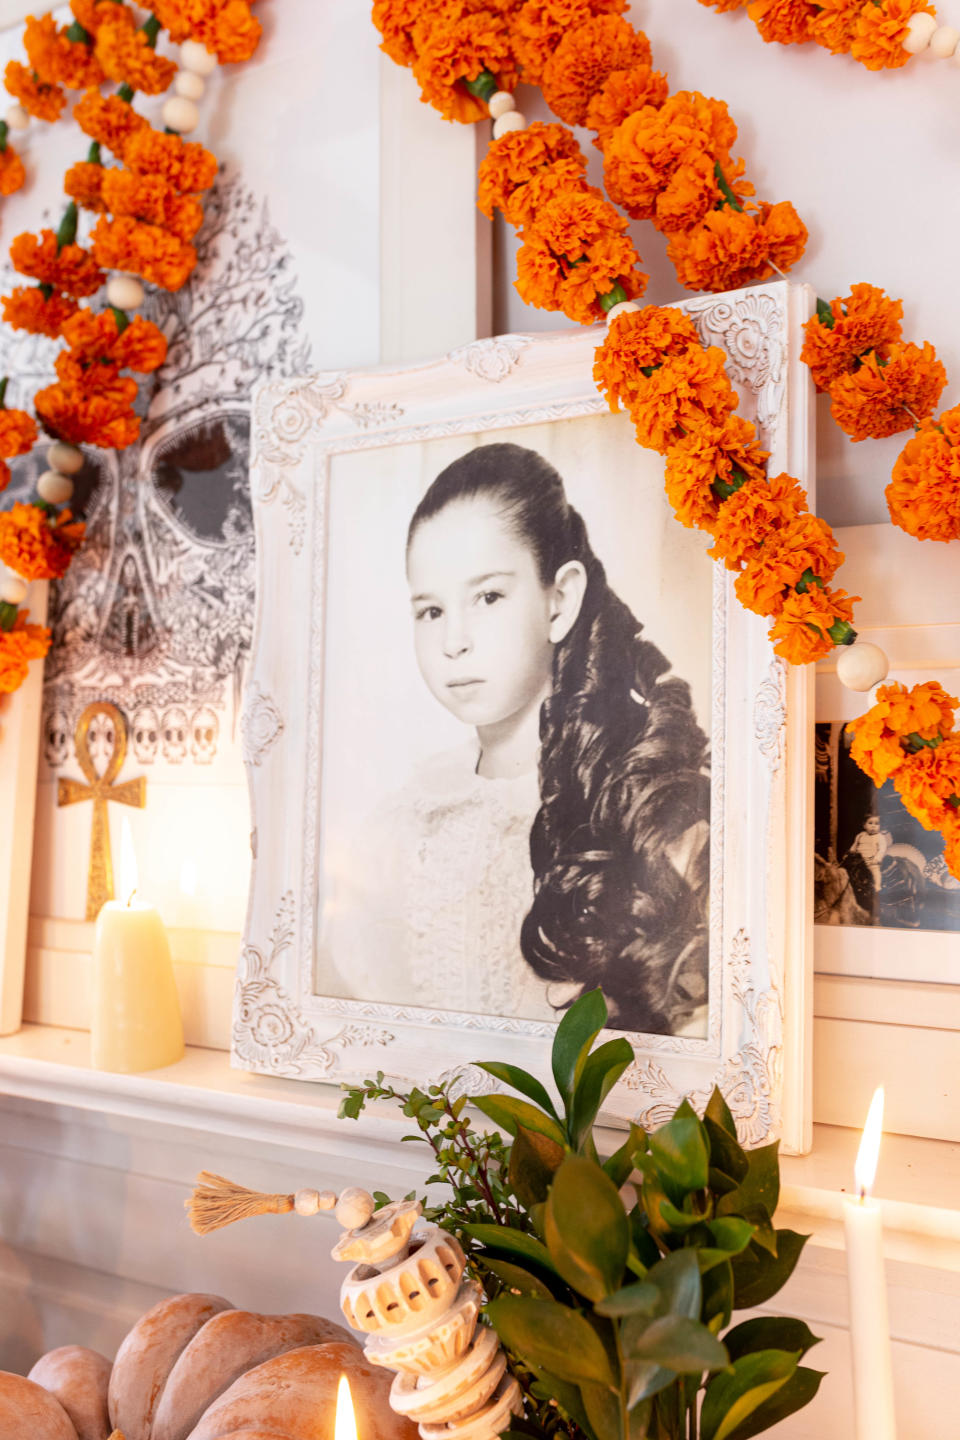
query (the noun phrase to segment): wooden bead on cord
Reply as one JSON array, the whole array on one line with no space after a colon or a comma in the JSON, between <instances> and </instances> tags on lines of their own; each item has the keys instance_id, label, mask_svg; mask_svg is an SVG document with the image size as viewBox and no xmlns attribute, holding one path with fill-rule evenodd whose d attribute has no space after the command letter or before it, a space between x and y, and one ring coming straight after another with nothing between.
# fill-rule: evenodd
<instances>
[{"instance_id":1,"label":"wooden bead on cord","mask_svg":"<svg viewBox=\"0 0 960 1440\"><path fill-rule=\"evenodd\" d=\"M934 33L938 27L935 18L927 12L917 12L911 16L906 29L906 34L902 42L902 47L908 54L918 55L928 47Z\"/></svg>"},{"instance_id":2,"label":"wooden bead on cord","mask_svg":"<svg viewBox=\"0 0 960 1440\"><path fill-rule=\"evenodd\" d=\"M618 303L610 308L606 315L608 327L618 315L635 312L639 311L641 307L632 301L626 300Z\"/></svg>"},{"instance_id":3,"label":"wooden bead on cord","mask_svg":"<svg viewBox=\"0 0 960 1440\"><path fill-rule=\"evenodd\" d=\"M42 500L51 505L59 505L67 503L72 497L74 490L73 480L68 476L55 469L50 469L42 473L37 482L37 490Z\"/></svg>"},{"instance_id":4,"label":"wooden bead on cord","mask_svg":"<svg viewBox=\"0 0 960 1440\"><path fill-rule=\"evenodd\" d=\"M517 109L514 97L509 91L497 91L491 97L488 103L488 108L491 118L495 120L504 114Z\"/></svg>"},{"instance_id":5,"label":"wooden bead on cord","mask_svg":"<svg viewBox=\"0 0 960 1440\"><path fill-rule=\"evenodd\" d=\"M9 130L24 131L29 127L30 119L29 114L23 106L18 103L14 103L7 108L4 118Z\"/></svg>"},{"instance_id":6,"label":"wooden bead on cord","mask_svg":"<svg viewBox=\"0 0 960 1440\"><path fill-rule=\"evenodd\" d=\"M47 460L50 468L59 472L64 475L74 476L84 467L84 454L77 446L63 442L58 441L49 446L47 453Z\"/></svg>"},{"instance_id":7,"label":"wooden bead on cord","mask_svg":"<svg viewBox=\"0 0 960 1440\"><path fill-rule=\"evenodd\" d=\"M205 92L205 82L203 77L192 71L183 69L179 71L174 79L173 88L177 95L195 102L200 100Z\"/></svg>"},{"instance_id":8,"label":"wooden bead on cord","mask_svg":"<svg viewBox=\"0 0 960 1440\"><path fill-rule=\"evenodd\" d=\"M204 78L212 74L217 66L217 58L207 50L205 46L194 40L187 40L180 46L180 56L182 67Z\"/></svg>"},{"instance_id":9,"label":"wooden bead on cord","mask_svg":"<svg viewBox=\"0 0 960 1440\"><path fill-rule=\"evenodd\" d=\"M837 677L846 688L859 692L867 692L885 679L889 670L889 661L884 651L872 642L858 641L851 645L840 647L837 659Z\"/></svg>"},{"instance_id":10,"label":"wooden bead on cord","mask_svg":"<svg viewBox=\"0 0 960 1440\"><path fill-rule=\"evenodd\" d=\"M526 126L526 118L518 110L512 110L500 115L493 123L493 139L498 139L505 134L514 131L522 131Z\"/></svg>"},{"instance_id":11,"label":"wooden bead on cord","mask_svg":"<svg viewBox=\"0 0 960 1440\"><path fill-rule=\"evenodd\" d=\"M111 276L107 284L106 295L109 305L125 311L138 309L144 302L144 288L139 279L132 275L119 273Z\"/></svg>"},{"instance_id":12,"label":"wooden bead on cord","mask_svg":"<svg viewBox=\"0 0 960 1440\"><path fill-rule=\"evenodd\" d=\"M19 575L9 574L0 579L0 602L10 605L20 606L26 596L28 587L26 583Z\"/></svg>"},{"instance_id":13,"label":"wooden bead on cord","mask_svg":"<svg viewBox=\"0 0 960 1440\"><path fill-rule=\"evenodd\" d=\"M165 126L179 134L187 134L192 132L199 123L199 112L194 102L182 96L176 95L166 100L162 108L161 115Z\"/></svg>"},{"instance_id":14,"label":"wooden bead on cord","mask_svg":"<svg viewBox=\"0 0 960 1440\"><path fill-rule=\"evenodd\" d=\"M951 25L938 26L929 40L929 47L931 54L938 58L946 59L954 56L960 41L960 31Z\"/></svg>"}]
</instances>

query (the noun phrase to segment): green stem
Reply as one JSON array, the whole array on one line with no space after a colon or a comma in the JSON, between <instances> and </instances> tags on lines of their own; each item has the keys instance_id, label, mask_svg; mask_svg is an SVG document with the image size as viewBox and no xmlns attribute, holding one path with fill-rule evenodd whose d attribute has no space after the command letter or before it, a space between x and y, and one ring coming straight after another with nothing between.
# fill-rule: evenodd
<instances>
[{"instance_id":1,"label":"green stem","mask_svg":"<svg viewBox=\"0 0 960 1440\"><path fill-rule=\"evenodd\" d=\"M130 322L130 318L125 311L113 305L107 306L113 314L117 325L118 336L126 329Z\"/></svg>"},{"instance_id":2,"label":"green stem","mask_svg":"<svg viewBox=\"0 0 960 1440\"><path fill-rule=\"evenodd\" d=\"M58 254L67 245L74 243L76 239L78 218L78 209L75 201L71 201L65 210L56 234Z\"/></svg>"},{"instance_id":3,"label":"green stem","mask_svg":"<svg viewBox=\"0 0 960 1440\"><path fill-rule=\"evenodd\" d=\"M711 488L721 500L727 500L745 484L748 478L745 473L734 467L731 471L731 478L729 482L725 482L716 476Z\"/></svg>"},{"instance_id":4,"label":"green stem","mask_svg":"<svg viewBox=\"0 0 960 1440\"><path fill-rule=\"evenodd\" d=\"M473 80L466 80L462 82L466 90L475 97L486 103L498 89L498 84L494 75L484 68Z\"/></svg>"},{"instance_id":5,"label":"green stem","mask_svg":"<svg viewBox=\"0 0 960 1440\"><path fill-rule=\"evenodd\" d=\"M817 317L821 324L827 328L832 330L835 325L835 317L831 306L826 302L818 297L816 307L816 311Z\"/></svg>"},{"instance_id":6,"label":"green stem","mask_svg":"<svg viewBox=\"0 0 960 1440\"><path fill-rule=\"evenodd\" d=\"M725 177L719 163L715 161L714 173L723 198L723 203L729 206L736 211L742 213L743 207Z\"/></svg>"},{"instance_id":7,"label":"green stem","mask_svg":"<svg viewBox=\"0 0 960 1440\"><path fill-rule=\"evenodd\" d=\"M81 25L79 21L74 20L67 30L65 38L74 43L82 43L91 48L93 44L93 38L87 30Z\"/></svg>"},{"instance_id":8,"label":"green stem","mask_svg":"<svg viewBox=\"0 0 960 1440\"><path fill-rule=\"evenodd\" d=\"M127 84L122 84L117 92L117 97L129 104L132 103L135 93L133 87Z\"/></svg>"},{"instance_id":9,"label":"green stem","mask_svg":"<svg viewBox=\"0 0 960 1440\"><path fill-rule=\"evenodd\" d=\"M0 382L0 410L5 409L5 397L9 381L9 376L4 376Z\"/></svg>"},{"instance_id":10,"label":"green stem","mask_svg":"<svg viewBox=\"0 0 960 1440\"><path fill-rule=\"evenodd\" d=\"M45 301L49 301L54 291L54 287L50 283L40 282L37 287L41 292Z\"/></svg>"},{"instance_id":11,"label":"green stem","mask_svg":"<svg viewBox=\"0 0 960 1440\"><path fill-rule=\"evenodd\" d=\"M9 126L3 119L0 123L0 153L4 152L7 146Z\"/></svg>"},{"instance_id":12,"label":"green stem","mask_svg":"<svg viewBox=\"0 0 960 1440\"><path fill-rule=\"evenodd\" d=\"M797 593L802 594L806 593L809 587L813 585L823 590L825 582L808 567L796 583L794 587Z\"/></svg>"},{"instance_id":13,"label":"green stem","mask_svg":"<svg viewBox=\"0 0 960 1440\"><path fill-rule=\"evenodd\" d=\"M18 606L6 602L0 602L0 630L7 632L12 629L18 614Z\"/></svg>"},{"instance_id":14,"label":"green stem","mask_svg":"<svg viewBox=\"0 0 960 1440\"><path fill-rule=\"evenodd\" d=\"M151 15L144 24L140 27L141 31L146 37L147 44L152 48L155 47L161 25L159 20L156 15Z\"/></svg>"},{"instance_id":15,"label":"green stem","mask_svg":"<svg viewBox=\"0 0 960 1440\"><path fill-rule=\"evenodd\" d=\"M910 732L901 743L908 753L917 753L923 749L937 749L943 742L943 737L938 734L929 739L924 739L916 732Z\"/></svg>"},{"instance_id":16,"label":"green stem","mask_svg":"<svg viewBox=\"0 0 960 1440\"><path fill-rule=\"evenodd\" d=\"M102 165L102 159L100 142L93 141L90 146L86 158L87 163Z\"/></svg>"},{"instance_id":17,"label":"green stem","mask_svg":"<svg viewBox=\"0 0 960 1440\"><path fill-rule=\"evenodd\" d=\"M827 633L835 645L851 645L857 638L857 633L850 623L839 618L828 628Z\"/></svg>"},{"instance_id":18,"label":"green stem","mask_svg":"<svg viewBox=\"0 0 960 1440\"><path fill-rule=\"evenodd\" d=\"M616 305L627 301L628 297L620 281L617 281L609 292L599 297L599 303L604 312L607 312Z\"/></svg>"}]
</instances>

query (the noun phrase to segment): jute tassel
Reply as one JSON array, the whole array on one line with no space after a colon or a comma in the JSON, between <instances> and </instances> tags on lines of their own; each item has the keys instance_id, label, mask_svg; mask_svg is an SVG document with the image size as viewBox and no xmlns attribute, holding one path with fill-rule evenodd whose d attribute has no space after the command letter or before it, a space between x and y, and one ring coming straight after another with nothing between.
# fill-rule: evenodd
<instances>
[{"instance_id":1,"label":"jute tassel","mask_svg":"<svg viewBox=\"0 0 960 1440\"><path fill-rule=\"evenodd\" d=\"M202 1170L197 1178L197 1183L190 1197L185 1203L192 1229L199 1235L204 1235L241 1219L266 1214L284 1214L294 1210L295 1194L272 1194L254 1191L213 1173Z\"/></svg>"}]
</instances>

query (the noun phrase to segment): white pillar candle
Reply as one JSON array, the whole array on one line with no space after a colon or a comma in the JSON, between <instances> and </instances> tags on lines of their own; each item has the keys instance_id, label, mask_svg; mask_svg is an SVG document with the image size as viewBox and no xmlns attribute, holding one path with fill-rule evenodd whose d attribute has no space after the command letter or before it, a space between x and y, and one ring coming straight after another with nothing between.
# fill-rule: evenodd
<instances>
[{"instance_id":1,"label":"white pillar candle","mask_svg":"<svg viewBox=\"0 0 960 1440\"><path fill-rule=\"evenodd\" d=\"M93 990L91 1012L91 1060L96 1069L126 1073L139 1072L173 1064L184 1056L182 1021L167 936L157 908L135 897L136 873L128 820L124 816L121 852L121 898L104 904L97 919L93 955Z\"/></svg>"},{"instance_id":2,"label":"white pillar candle","mask_svg":"<svg viewBox=\"0 0 960 1440\"><path fill-rule=\"evenodd\" d=\"M876 1171L883 1114L883 1087L873 1097L855 1166L856 1194L842 1202L846 1245L850 1322L850 1340L855 1408L855 1440L896 1440L892 1362L883 1253L882 1217L880 1203L870 1195Z\"/></svg>"}]
</instances>

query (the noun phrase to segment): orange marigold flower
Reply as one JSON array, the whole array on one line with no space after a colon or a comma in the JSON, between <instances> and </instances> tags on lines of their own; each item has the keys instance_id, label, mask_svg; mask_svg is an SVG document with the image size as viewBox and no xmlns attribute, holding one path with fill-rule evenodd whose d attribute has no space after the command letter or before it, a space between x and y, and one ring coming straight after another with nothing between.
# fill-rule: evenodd
<instances>
[{"instance_id":1,"label":"orange marigold flower","mask_svg":"<svg viewBox=\"0 0 960 1440\"><path fill-rule=\"evenodd\" d=\"M523 79L532 84L541 84L545 67L564 35L578 28L594 16L602 14L620 14L627 9L627 0L526 0L513 18L513 42L517 60L521 68Z\"/></svg>"},{"instance_id":2,"label":"orange marigold flower","mask_svg":"<svg viewBox=\"0 0 960 1440\"><path fill-rule=\"evenodd\" d=\"M630 404L630 414L635 424L638 444L665 453L687 432L706 421L715 425L722 424L728 412L736 408L737 397L725 373L725 353L718 347L691 346L681 354L669 357L648 377Z\"/></svg>"},{"instance_id":3,"label":"orange marigold flower","mask_svg":"<svg viewBox=\"0 0 960 1440\"><path fill-rule=\"evenodd\" d=\"M743 7L747 2L747 0L699 0L699 3L716 9L718 13L726 13Z\"/></svg>"},{"instance_id":4,"label":"orange marigold flower","mask_svg":"<svg viewBox=\"0 0 960 1440\"><path fill-rule=\"evenodd\" d=\"M148 5L177 44L191 38L202 44L223 63L230 63L249 59L255 52L262 33L262 25L251 13L248 0L148 0ZM394 27L399 31L405 31L407 22L411 25L423 15L424 5L413 0L387 0L386 5L374 5L374 24L379 10L388 12L387 25L390 29L389 12L396 12ZM409 65L413 57L412 51L390 55L400 64Z\"/></svg>"},{"instance_id":5,"label":"orange marigold flower","mask_svg":"<svg viewBox=\"0 0 960 1440\"><path fill-rule=\"evenodd\" d=\"M626 117L648 105L659 109L668 97L668 83L665 75L652 70L649 64L638 64L628 69L618 69L611 72L602 86L589 100L584 124L598 133L592 144L602 151L609 137L620 125Z\"/></svg>"},{"instance_id":6,"label":"orange marigold flower","mask_svg":"<svg viewBox=\"0 0 960 1440\"><path fill-rule=\"evenodd\" d=\"M167 354L167 339L155 324L139 316L135 316L120 335L113 348L113 356L122 367L141 373L152 373L163 364Z\"/></svg>"},{"instance_id":7,"label":"orange marigold flower","mask_svg":"<svg viewBox=\"0 0 960 1440\"><path fill-rule=\"evenodd\" d=\"M416 54L411 66L413 74L421 88L421 100L436 107L446 120L470 123L489 117L486 103L470 94L461 82L475 80L485 69L496 76L500 88L512 90L518 79L507 29L495 8L470 11L463 5L424 15L414 27L413 41Z\"/></svg>"},{"instance_id":8,"label":"orange marigold flower","mask_svg":"<svg viewBox=\"0 0 960 1440\"><path fill-rule=\"evenodd\" d=\"M119 367L105 359L91 364L82 363L70 350L57 355L54 361L54 367L59 380L65 389L74 391L79 395L92 391L102 392L118 404L131 405L136 397L136 382L128 377L121 379L119 375ZM134 387L131 393L129 386Z\"/></svg>"},{"instance_id":9,"label":"orange marigold flower","mask_svg":"<svg viewBox=\"0 0 960 1440\"><path fill-rule=\"evenodd\" d=\"M684 230L699 221L721 198L714 167L730 168L729 148L736 138L736 128L724 104L693 92L680 92L669 98L658 110L650 105L628 116L608 138L605 148L605 183L609 196L635 218L651 219L663 231Z\"/></svg>"},{"instance_id":10,"label":"orange marigold flower","mask_svg":"<svg viewBox=\"0 0 960 1440\"><path fill-rule=\"evenodd\" d=\"M262 34L262 24L252 13L246 0L227 0L226 4L218 4L207 25L203 26L198 39L215 53L220 64L244 62L252 57L258 47Z\"/></svg>"},{"instance_id":11,"label":"orange marigold flower","mask_svg":"<svg viewBox=\"0 0 960 1440\"><path fill-rule=\"evenodd\" d=\"M949 735L940 745L933 749L926 748L913 755L895 772L894 783L906 809L928 830L937 829L955 820L958 808L949 802L954 798L960 798L960 735Z\"/></svg>"},{"instance_id":12,"label":"orange marigold flower","mask_svg":"<svg viewBox=\"0 0 960 1440\"><path fill-rule=\"evenodd\" d=\"M14 193L22 187L25 181L25 171L22 161L12 145L8 140L0 154L0 195L8 196Z\"/></svg>"},{"instance_id":13,"label":"orange marigold flower","mask_svg":"<svg viewBox=\"0 0 960 1440\"><path fill-rule=\"evenodd\" d=\"M177 291L182 287L197 263L197 254L194 248L158 226L145 225L129 217L122 216L112 220L101 215L91 233L90 240L94 256L105 268L121 270L138 275L168 291Z\"/></svg>"},{"instance_id":14,"label":"orange marigold flower","mask_svg":"<svg viewBox=\"0 0 960 1440\"><path fill-rule=\"evenodd\" d=\"M409 69L416 57L411 32L422 15L424 7L423 0L374 0L372 11L373 24L382 37L380 48L398 65ZM175 40L179 38L163 16L164 0L152 0L151 6Z\"/></svg>"},{"instance_id":15,"label":"orange marigold flower","mask_svg":"<svg viewBox=\"0 0 960 1440\"><path fill-rule=\"evenodd\" d=\"M759 207L760 221L765 247L765 260L782 272L788 271L803 255L809 235L807 228L791 202L783 201L770 205L763 203ZM757 278L767 278L765 274Z\"/></svg>"},{"instance_id":16,"label":"orange marigold flower","mask_svg":"<svg viewBox=\"0 0 960 1440\"><path fill-rule=\"evenodd\" d=\"M70 8L74 17L91 35L95 35L101 25L114 18L116 12L126 8L117 0L70 0Z\"/></svg>"},{"instance_id":17,"label":"orange marigold flower","mask_svg":"<svg viewBox=\"0 0 960 1440\"><path fill-rule=\"evenodd\" d=\"M23 39L24 45L32 68L42 82L62 85L69 89L83 89L101 84L104 78L103 73L90 46L82 41L73 41L68 38L66 29L58 27L51 13L38 18L27 16Z\"/></svg>"},{"instance_id":18,"label":"orange marigold flower","mask_svg":"<svg viewBox=\"0 0 960 1440\"><path fill-rule=\"evenodd\" d=\"M864 4L856 21L856 34L850 48L851 56L869 69L900 68L911 56L902 48L909 20L916 13L936 14L933 5L924 0L884 0L884 5Z\"/></svg>"},{"instance_id":19,"label":"orange marigold flower","mask_svg":"<svg viewBox=\"0 0 960 1440\"><path fill-rule=\"evenodd\" d=\"M115 215L127 215L150 224L160 225L184 241L189 241L198 231L203 220L203 210L199 201L188 195L182 196L160 176L137 174L131 171L114 167L103 171L102 196L105 209Z\"/></svg>"},{"instance_id":20,"label":"orange marigold flower","mask_svg":"<svg viewBox=\"0 0 960 1440\"><path fill-rule=\"evenodd\" d=\"M26 581L59 578L66 573L74 552L82 542L85 528L81 522L72 522L70 511L62 511L54 520L37 505L15 502L10 510L0 513L0 560Z\"/></svg>"},{"instance_id":21,"label":"orange marigold flower","mask_svg":"<svg viewBox=\"0 0 960 1440\"><path fill-rule=\"evenodd\" d=\"M573 134L561 125L535 122L525 130L508 132L490 145L478 173L478 205L483 214L492 219L495 208L499 208L510 224L516 224L514 204L522 200L515 193L536 175L562 161L565 167L563 173L572 177L574 167L583 175L586 169L586 160Z\"/></svg>"},{"instance_id":22,"label":"orange marigold flower","mask_svg":"<svg viewBox=\"0 0 960 1440\"><path fill-rule=\"evenodd\" d=\"M593 375L598 388L605 394L611 411L625 407L629 412L648 381L642 371L661 365L668 357L682 355L692 347L700 348L701 342L695 326L689 316L674 308L649 305L638 311L620 313L609 326L603 343L596 349Z\"/></svg>"},{"instance_id":23,"label":"orange marigold flower","mask_svg":"<svg viewBox=\"0 0 960 1440\"><path fill-rule=\"evenodd\" d=\"M159 176L180 193L193 193L206 190L213 184L218 168L215 156L197 142L185 142L180 137L157 132L146 126L132 135L121 152L125 163L129 169L141 174Z\"/></svg>"},{"instance_id":24,"label":"orange marigold flower","mask_svg":"<svg viewBox=\"0 0 960 1440\"><path fill-rule=\"evenodd\" d=\"M11 476L10 468L5 461L0 460L0 493L8 486Z\"/></svg>"},{"instance_id":25,"label":"orange marigold flower","mask_svg":"<svg viewBox=\"0 0 960 1440\"><path fill-rule=\"evenodd\" d=\"M78 297L90 295L100 288L105 279L94 258L78 244L66 244L58 249L57 236L52 230L43 229L38 236L28 232L15 237L10 249L10 255L15 269L39 282Z\"/></svg>"},{"instance_id":26,"label":"orange marigold flower","mask_svg":"<svg viewBox=\"0 0 960 1440\"><path fill-rule=\"evenodd\" d=\"M885 358L890 345L901 336L902 301L890 299L883 290L865 283L852 285L850 295L831 301L832 326L825 323L817 312L804 325L805 338L800 357L809 367L818 390L829 390L835 379L853 368L858 358L870 350L877 350Z\"/></svg>"},{"instance_id":27,"label":"orange marigold flower","mask_svg":"<svg viewBox=\"0 0 960 1440\"><path fill-rule=\"evenodd\" d=\"M944 859L948 869L954 877L960 879L960 820L952 818L943 828L945 844L944 851Z\"/></svg>"},{"instance_id":28,"label":"orange marigold flower","mask_svg":"<svg viewBox=\"0 0 960 1440\"><path fill-rule=\"evenodd\" d=\"M785 472L768 479L753 476L722 504L713 527L714 546L708 553L715 559L723 561L728 569L740 570L747 561L757 555L768 538L791 523L808 509L807 495L795 478Z\"/></svg>"},{"instance_id":29,"label":"orange marigold flower","mask_svg":"<svg viewBox=\"0 0 960 1440\"><path fill-rule=\"evenodd\" d=\"M77 302L71 297L55 292L47 300L39 287L17 287L7 296L2 297L3 321L14 328L54 338L58 338L63 322L78 309Z\"/></svg>"},{"instance_id":30,"label":"orange marigold flower","mask_svg":"<svg viewBox=\"0 0 960 1440\"><path fill-rule=\"evenodd\" d=\"M810 21L810 33L812 39L835 54L848 53L856 34L856 22L863 5L863 0L817 0L818 9L814 11Z\"/></svg>"},{"instance_id":31,"label":"orange marigold flower","mask_svg":"<svg viewBox=\"0 0 960 1440\"><path fill-rule=\"evenodd\" d=\"M824 658L835 646L829 634L830 627L838 621L853 622L853 606L861 597L848 595L843 591L834 591L828 586L821 590L813 586L803 594L793 592L786 597L769 633L776 654L791 664L805 664Z\"/></svg>"},{"instance_id":32,"label":"orange marigold flower","mask_svg":"<svg viewBox=\"0 0 960 1440\"><path fill-rule=\"evenodd\" d=\"M95 53L104 73L108 78L149 95L162 94L171 83L177 68L174 62L158 54L150 44L144 31L138 28L131 12L114 6L116 13L98 27L95 40Z\"/></svg>"},{"instance_id":33,"label":"orange marigold flower","mask_svg":"<svg viewBox=\"0 0 960 1440\"><path fill-rule=\"evenodd\" d=\"M517 291L525 301L540 308L557 309L581 324L603 317L599 298L611 291L618 281L630 299L642 293L647 277L635 268L640 258L626 233L627 223L599 193L577 192L552 199L523 233L523 243L517 257Z\"/></svg>"},{"instance_id":34,"label":"orange marigold flower","mask_svg":"<svg viewBox=\"0 0 960 1440\"><path fill-rule=\"evenodd\" d=\"M37 441L37 428L35 419L23 410L2 408L0 412L0 458L12 458L29 452Z\"/></svg>"},{"instance_id":35,"label":"orange marigold flower","mask_svg":"<svg viewBox=\"0 0 960 1440\"><path fill-rule=\"evenodd\" d=\"M960 538L960 405L945 413L936 421L931 418L924 420L918 433L907 441L893 468L891 481L886 488L886 498L892 522L917 539L947 541Z\"/></svg>"},{"instance_id":36,"label":"orange marigold flower","mask_svg":"<svg viewBox=\"0 0 960 1440\"><path fill-rule=\"evenodd\" d=\"M56 383L38 392L34 401L37 413L47 430L57 438L73 444L86 443L109 449L122 449L134 442L139 435L140 419L132 410L119 405L111 394L94 391L78 392L75 388ZM127 381L136 387L135 382Z\"/></svg>"},{"instance_id":37,"label":"orange marigold flower","mask_svg":"<svg viewBox=\"0 0 960 1440\"><path fill-rule=\"evenodd\" d=\"M637 31L622 15L604 14L589 19L565 33L544 68L541 83L544 97L551 109L563 120L571 124L584 124L591 98L599 91L612 72L638 66L649 66L652 58L650 45L646 35Z\"/></svg>"},{"instance_id":38,"label":"orange marigold flower","mask_svg":"<svg viewBox=\"0 0 960 1440\"><path fill-rule=\"evenodd\" d=\"M789 591L799 584L808 570L825 584L833 577L843 560L843 554L838 550L830 527L820 518L807 512L794 516L779 528L767 534L760 548L752 551L735 583L736 596L746 608L762 615L779 615ZM810 588L817 588L811 581Z\"/></svg>"},{"instance_id":39,"label":"orange marigold flower","mask_svg":"<svg viewBox=\"0 0 960 1440\"><path fill-rule=\"evenodd\" d=\"M26 623L26 611L20 611L10 630L0 631L0 693L13 693L27 679L28 665L31 660L44 658L50 649L51 633L46 627Z\"/></svg>"},{"instance_id":40,"label":"orange marigold flower","mask_svg":"<svg viewBox=\"0 0 960 1440\"><path fill-rule=\"evenodd\" d=\"M727 485L739 475L760 483L764 482L764 465L768 455L758 448L755 425L739 415L730 414L721 425L702 424L681 438L667 453L665 484L667 496L679 520L687 527L713 530L723 503L713 486L717 480Z\"/></svg>"},{"instance_id":41,"label":"orange marigold flower","mask_svg":"<svg viewBox=\"0 0 960 1440\"><path fill-rule=\"evenodd\" d=\"M889 360L883 364L875 351L867 355L858 369L836 379L830 388L832 414L837 424L855 441L871 438L884 438L909 428L915 415L920 420L932 414L947 380L945 368L937 359L933 346L926 342L922 347L897 341L889 347Z\"/></svg>"},{"instance_id":42,"label":"orange marigold flower","mask_svg":"<svg viewBox=\"0 0 960 1440\"><path fill-rule=\"evenodd\" d=\"M120 333L114 311L107 309L96 313L84 308L65 324L62 333L70 348L70 356L77 362L88 365L106 359L120 367L146 373L157 369L166 357L167 341L156 325L140 316L135 316Z\"/></svg>"},{"instance_id":43,"label":"orange marigold flower","mask_svg":"<svg viewBox=\"0 0 960 1440\"><path fill-rule=\"evenodd\" d=\"M66 170L64 181L64 192L82 208L98 211L105 209L102 194L103 177L106 172L102 165L90 162L77 162Z\"/></svg>"},{"instance_id":44,"label":"orange marigold flower","mask_svg":"<svg viewBox=\"0 0 960 1440\"><path fill-rule=\"evenodd\" d=\"M47 84L35 78L31 70L19 62L10 60L4 70L4 83L7 90L33 117L50 122L57 121L67 101L66 93L57 85Z\"/></svg>"},{"instance_id":45,"label":"orange marigold flower","mask_svg":"<svg viewBox=\"0 0 960 1440\"><path fill-rule=\"evenodd\" d=\"M807 0L750 0L746 11L765 41L784 44L803 43L811 39L810 23L814 8Z\"/></svg>"},{"instance_id":46,"label":"orange marigold flower","mask_svg":"<svg viewBox=\"0 0 960 1440\"><path fill-rule=\"evenodd\" d=\"M97 90L88 90L73 108L73 118L87 135L105 146L118 156L122 156L132 137L139 132L152 132L149 123L128 104L116 95L104 98Z\"/></svg>"},{"instance_id":47,"label":"orange marigold flower","mask_svg":"<svg viewBox=\"0 0 960 1440\"><path fill-rule=\"evenodd\" d=\"M689 290L720 291L737 288L772 273L766 262L766 246L763 232L754 215L725 206L708 212L699 223L678 234L671 235L667 250L668 257L674 265L679 283Z\"/></svg>"},{"instance_id":48,"label":"orange marigold flower","mask_svg":"<svg viewBox=\"0 0 960 1440\"><path fill-rule=\"evenodd\" d=\"M926 741L949 735L953 729L953 712L960 702L934 681L913 686L911 690L897 681L878 688L874 705L863 715L848 724L847 729L854 734L850 757L879 787L910 758L901 742L911 736Z\"/></svg>"}]
</instances>

